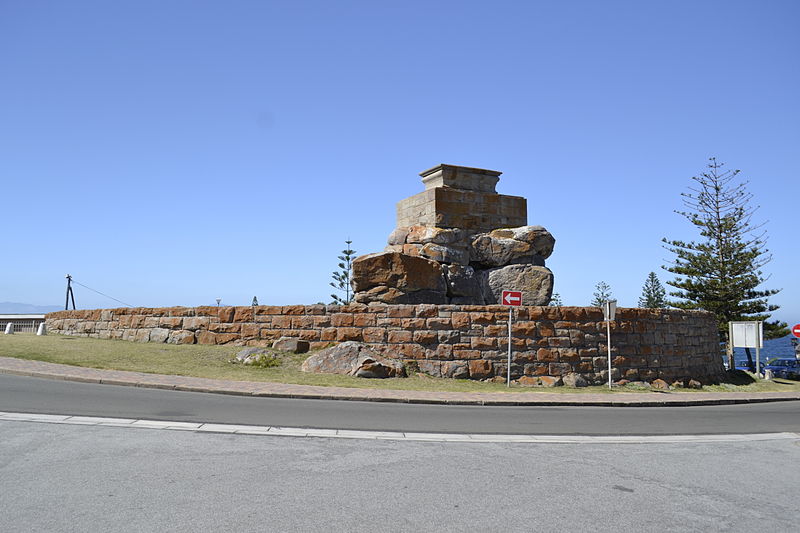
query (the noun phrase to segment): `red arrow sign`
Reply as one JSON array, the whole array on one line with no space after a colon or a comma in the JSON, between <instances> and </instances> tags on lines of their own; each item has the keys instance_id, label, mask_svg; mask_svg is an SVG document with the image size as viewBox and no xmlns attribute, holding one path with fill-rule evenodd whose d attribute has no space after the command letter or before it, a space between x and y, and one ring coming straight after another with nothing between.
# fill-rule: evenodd
<instances>
[{"instance_id":1,"label":"red arrow sign","mask_svg":"<svg viewBox=\"0 0 800 533\"><path fill-rule=\"evenodd\" d=\"M800 338L800 324L797 324L793 326L791 331L794 336Z\"/></svg>"},{"instance_id":2,"label":"red arrow sign","mask_svg":"<svg viewBox=\"0 0 800 533\"><path fill-rule=\"evenodd\" d=\"M503 290L502 293L502 302L504 305L515 306L522 306L522 291L513 291Z\"/></svg>"}]
</instances>

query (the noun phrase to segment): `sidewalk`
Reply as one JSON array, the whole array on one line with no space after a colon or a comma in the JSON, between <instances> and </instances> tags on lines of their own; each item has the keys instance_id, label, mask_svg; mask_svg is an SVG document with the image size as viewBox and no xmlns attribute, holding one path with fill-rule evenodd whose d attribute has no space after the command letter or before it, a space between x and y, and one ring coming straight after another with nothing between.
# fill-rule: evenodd
<instances>
[{"instance_id":1,"label":"sidewalk","mask_svg":"<svg viewBox=\"0 0 800 533\"><path fill-rule=\"evenodd\" d=\"M535 391L500 393L443 392L364 389L299 385L277 383L232 381L87 368L37 361L0 357L0 373L80 382L248 396L287 398L458 405L517 406L678 406L713 405L786 401L800 401L800 392L723 393L709 392L686 393L666 392L598 394L594 393L552 393Z\"/></svg>"}]
</instances>

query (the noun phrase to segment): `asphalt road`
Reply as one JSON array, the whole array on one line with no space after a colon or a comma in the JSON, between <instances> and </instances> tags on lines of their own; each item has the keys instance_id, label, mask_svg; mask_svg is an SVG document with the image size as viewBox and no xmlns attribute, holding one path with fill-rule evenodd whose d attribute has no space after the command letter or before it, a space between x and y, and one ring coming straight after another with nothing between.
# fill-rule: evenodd
<instances>
[{"instance_id":1,"label":"asphalt road","mask_svg":"<svg viewBox=\"0 0 800 533\"><path fill-rule=\"evenodd\" d=\"M192 432L0 421L0 531L67 531L71 532L176 531L428 532L607 531L617 533L655 531L797 532L797 481L800 477L798 440L755 442L648 444L545 444L412 442L210 434Z\"/></svg>"},{"instance_id":2,"label":"asphalt road","mask_svg":"<svg viewBox=\"0 0 800 533\"><path fill-rule=\"evenodd\" d=\"M317 400L281 399L237 396L79 383L0 374L0 411L111 417L198 422L383 431L550 435L629 435L724 434L800 432L800 402L788 402L719 406L676 407L517 407L453 406Z\"/></svg>"}]
</instances>

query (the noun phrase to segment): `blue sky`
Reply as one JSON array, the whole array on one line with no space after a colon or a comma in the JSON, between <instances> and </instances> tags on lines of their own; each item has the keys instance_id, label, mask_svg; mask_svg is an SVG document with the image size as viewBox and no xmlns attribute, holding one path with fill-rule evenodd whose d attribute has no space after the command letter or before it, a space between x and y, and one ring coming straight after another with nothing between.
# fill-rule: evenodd
<instances>
[{"instance_id":1,"label":"blue sky","mask_svg":"<svg viewBox=\"0 0 800 533\"><path fill-rule=\"evenodd\" d=\"M767 287L784 289L771 300L782 307L774 317L800 323L797 229L800 131L800 3L792 1L560 2L492 2L42 1L0 1L0 173L4 230L0 271L0 300L45 305L63 303L64 274L131 305L153 306L250 303L255 294L263 305L330 301L330 274L347 236L360 254L382 250L395 222L394 203L424 189L417 173L442 162L504 171L497 192L528 197L529 223L545 225L558 240L549 264L565 305L587 305L598 280L607 281L622 306L635 306L648 272L656 271L663 282L672 276L659 268L671 258L660 238L696 239L692 226L677 214L681 196L712 155L743 172L767 229L773 261L766 267ZM115 302L76 286L78 307L114 307Z\"/></svg>"}]
</instances>

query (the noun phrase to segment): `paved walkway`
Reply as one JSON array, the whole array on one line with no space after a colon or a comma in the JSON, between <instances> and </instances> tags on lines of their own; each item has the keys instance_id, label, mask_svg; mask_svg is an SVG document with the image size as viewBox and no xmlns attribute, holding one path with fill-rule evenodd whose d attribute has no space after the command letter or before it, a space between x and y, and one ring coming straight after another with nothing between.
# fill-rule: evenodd
<instances>
[{"instance_id":1,"label":"paved walkway","mask_svg":"<svg viewBox=\"0 0 800 533\"><path fill-rule=\"evenodd\" d=\"M679 406L791 401L800 401L800 392L768 392L738 393L711 392L587 393L557 393L534 391L481 393L360 389L352 388L299 385L276 383L231 381L203 378L87 368L37 361L0 357L0 373L82 382L237 395L290 398L465 405L522 406Z\"/></svg>"}]
</instances>

